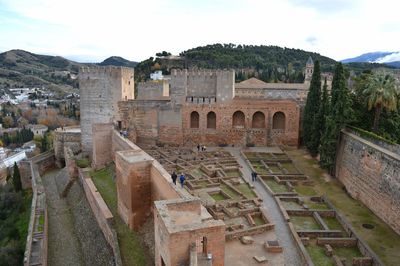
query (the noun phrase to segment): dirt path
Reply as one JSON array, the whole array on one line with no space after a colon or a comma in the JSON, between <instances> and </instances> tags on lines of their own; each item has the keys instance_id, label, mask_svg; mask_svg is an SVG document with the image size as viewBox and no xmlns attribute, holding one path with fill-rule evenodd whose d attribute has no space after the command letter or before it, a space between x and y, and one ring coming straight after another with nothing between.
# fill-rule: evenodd
<instances>
[{"instance_id":1,"label":"dirt path","mask_svg":"<svg viewBox=\"0 0 400 266\"><path fill-rule=\"evenodd\" d=\"M291 234L285 221L274 199L271 195L267 193L263 186L260 183L254 182L254 187L258 194L263 200L262 206L264 207L269 217L275 225L275 231L278 239L280 243L284 248L284 253L285 265L292 266L303 265L301 258ZM241 169L244 178L251 182L251 171L250 169L240 154L240 148L226 148L236 159L242 168ZM266 149L267 148L263 148L265 153Z\"/></svg>"},{"instance_id":2,"label":"dirt path","mask_svg":"<svg viewBox=\"0 0 400 266\"><path fill-rule=\"evenodd\" d=\"M75 234L74 229L73 219L67 203L65 200L59 198L59 194L55 179L61 171L59 170L55 170L46 174L41 178L46 191L48 208L48 220L49 224L48 231L48 265L51 266L69 265L74 266L84 265L82 257L83 258L79 241Z\"/></svg>"}]
</instances>

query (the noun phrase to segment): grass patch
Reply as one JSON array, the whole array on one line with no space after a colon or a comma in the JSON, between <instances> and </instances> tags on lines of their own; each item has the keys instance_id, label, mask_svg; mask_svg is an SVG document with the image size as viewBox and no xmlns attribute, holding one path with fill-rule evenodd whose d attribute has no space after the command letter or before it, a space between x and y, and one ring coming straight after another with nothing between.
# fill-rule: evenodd
<instances>
[{"instance_id":1,"label":"grass patch","mask_svg":"<svg viewBox=\"0 0 400 266\"><path fill-rule=\"evenodd\" d=\"M333 266L335 265L332 259L331 258L326 256L324 250L325 249L321 246L316 245L316 243L310 242L310 243L306 248L314 264L314 265L323 266Z\"/></svg>"},{"instance_id":2,"label":"grass patch","mask_svg":"<svg viewBox=\"0 0 400 266\"><path fill-rule=\"evenodd\" d=\"M253 167L255 171L256 172L260 175L270 174L270 172L262 165L258 166L253 166Z\"/></svg>"},{"instance_id":3,"label":"grass patch","mask_svg":"<svg viewBox=\"0 0 400 266\"><path fill-rule=\"evenodd\" d=\"M320 226L318 224L315 219L311 216L290 216L290 221L293 223L296 230L321 230Z\"/></svg>"},{"instance_id":4,"label":"grass patch","mask_svg":"<svg viewBox=\"0 0 400 266\"><path fill-rule=\"evenodd\" d=\"M282 204L283 204L284 208L288 210L289 209L303 209L301 205L300 206L297 202L291 201L285 201L281 200Z\"/></svg>"},{"instance_id":5,"label":"grass patch","mask_svg":"<svg viewBox=\"0 0 400 266\"><path fill-rule=\"evenodd\" d=\"M346 261L345 265L347 265L351 266L352 264L352 259L355 257L363 257L357 246L353 246L355 247L336 247L332 250L334 250L334 254L340 257L342 257L346 259Z\"/></svg>"},{"instance_id":6,"label":"grass patch","mask_svg":"<svg viewBox=\"0 0 400 266\"><path fill-rule=\"evenodd\" d=\"M337 230L344 231L343 227L341 225L338 220L334 217L322 217L323 220L330 230Z\"/></svg>"},{"instance_id":7,"label":"grass patch","mask_svg":"<svg viewBox=\"0 0 400 266\"><path fill-rule=\"evenodd\" d=\"M256 216L252 216L252 218L256 225L257 226L265 224L265 221L258 215L254 215Z\"/></svg>"},{"instance_id":8,"label":"grass patch","mask_svg":"<svg viewBox=\"0 0 400 266\"><path fill-rule=\"evenodd\" d=\"M298 185L296 187L295 185L295 190L299 195L306 196L316 196L317 194L317 193L312 186Z\"/></svg>"},{"instance_id":9,"label":"grass patch","mask_svg":"<svg viewBox=\"0 0 400 266\"><path fill-rule=\"evenodd\" d=\"M225 171L225 173L226 173L228 177L240 177L241 175L239 170L228 170L230 171Z\"/></svg>"},{"instance_id":10,"label":"grass patch","mask_svg":"<svg viewBox=\"0 0 400 266\"><path fill-rule=\"evenodd\" d=\"M284 185L279 184L273 180L271 179L266 180L264 179L265 182L271 190L275 193L277 193L288 192L288 188Z\"/></svg>"},{"instance_id":11,"label":"grass patch","mask_svg":"<svg viewBox=\"0 0 400 266\"><path fill-rule=\"evenodd\" d=\"M205 173L201 170L198 168L196 168L192 170L189 172L193 177L200 179L198 178L202 178Z\"/></svg>"},{"instance_id":12,"label":"grass patch","mask_svg":"<svg viewBox=\"0 0 400 266\"><path fill-rule=\"evenodd\" d=\"M224 184L221 184L220 187L220 189L232 198L234 199L238 199L240 198L240 194L239 194L228 186Z\"/></svg>"},{"instance_id":13,"label":"grass patch","mask_svg":"<svg viewBox=\"0 0 400 266\"><path fill-rule=\"evenodd\" d=\"M273 172L271 173L282 173L282 170L277 166L279 165L273 164L268 164L269 169Z\"/></svg>"},{"instance_id":14,"label":"grass patch","mask_svg":"<svg viewBox=\"0 0 400 266\"><path fill-rule=\"evenodd\" d=\"M42 215L40 215L39 219L38 223L39 221L38 227L38 231L43 232L44 227L44 223L45 217L43 213Z\"/></svg>"},{"instance_id":15,"label":"grass patch","mask_svg":"<svg viewBox=\"0 0 400 266\"><path fill-rule=\"evenodd\" d=\"M247 199L251 199L256 198L256 196L255 192L251 189L249 185L245 183L241 184L234 187L240 191L240 192L244 194L244 195Z\"/></svg>"},{"instance_id":16,"label":"grass patch","mask_svg":"<svg viewBox=\"0 0 400 266\"><path fill-rule=\"evenodd\" d=\"M287 162L283 162L285 163L281 163L281 166L287 170L289 174L297 174L299 173L295 166L294 167L293 163Z\"/></svg>"},{"instance_id":17,"label":"grass patch","mask_svg":"<svg viewBox=\"0 0 400 266\"><path fill-rule=\"evenodd\" d=\"M81 159L77 159L75 160L76 164L79 168L85 168L90 166L90 163L89 159L85 158Z\"/></svg>"},{"instance_id":18,"label":"grass patch","mask_svg":"<svg viewBox=\"0 0 400 266\"><path fill-rule=\"evenodd\" d=\"M91 173L93 181L115 218L115 228L117 232L118 240L120 248L123 265L149 265L149 257L145 251L145 247L141 243L136 233L127 226L118 215L117 210L117 197L116 186L112 178L114 172L114 168L112 165L101 170Z\"/></svg>"},{"instance_id":19,"label":"grass patch","mask_svg":"<svg viewBox=\"0 0 400 266\"><path fill-rule=\"evenodd\" d=\"M326 172L320 168L315 166L317 161L311 158L307 152L303 148L298 150L292 150L287 152L299 170L310 177L314 184L314 188L320 196L325 194L339 212L350 222L354 229L380 258L386 265L397 265L400 260L399 246L400 240L400 236L395 232L391 228L375 215L365 206L360 202L349 197L342 188L344 186L336 179L332 179L328 182L323 176ZM375 229L369 230L362 227L363 222L375 225Z\"/></svg>"},{"instance_id":20,"label":"grass patch","mask_svg":"<svg viewBox=\"0 0 400 266\"><path fill-rule=\"evenodd\" d=\"M216 193L208 194L216 201L220 201L228 199L227 197L220 192Z\"/></svg>"}]
</instances>

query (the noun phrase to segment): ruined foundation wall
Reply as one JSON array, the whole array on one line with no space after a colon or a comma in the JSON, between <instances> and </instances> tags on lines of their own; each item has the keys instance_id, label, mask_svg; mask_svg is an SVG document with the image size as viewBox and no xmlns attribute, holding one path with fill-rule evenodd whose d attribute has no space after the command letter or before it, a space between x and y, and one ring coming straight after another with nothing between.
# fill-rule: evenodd
<instances>
[{"instance_id":1,"label":"ruined foundation wall","mask_svg":"<svg viewBox=\"0 0 400 266\"><path fill-rule=\"evenodd\" d=\"M362 202L390 226L400 235L400 155L379 146L348 131L341 131L340 145L337 153L336 166L336 176L345 186L350 195Z\"/></svg>"},{"instance_id":2,"label":"ruined foundation wall","mask_svg":"<svg viewBox=\"0 0 400 266\"><path fill-rule=\"evenodd\" d=\"M55 132L54 145L54 151L57 161L61 161L64 160L64 149L65 147L69 147L72 151L75 154L79 153L81 149L81 134L80 127L65 127L64 129L58 128L58 129L53 132Z\"/></svg>"},{"instance_id":3,"label":"ruined foundation wall","mask_svg":"<svg viewBox=\"0 0 400 266\"><path fill-rule=\"evenodd\" d=\"M111 212L107 206L100 193L98 192L96 187L89 175L88 171L80 170L79 173L79 179L83 187L85 194L87 200L88 200L90 207L103 234L113 251L116 266L122 265L119 246L118 241L117 234L113 227L115 222L114 219L115 219Z\"/></svg>"}]
</instances>

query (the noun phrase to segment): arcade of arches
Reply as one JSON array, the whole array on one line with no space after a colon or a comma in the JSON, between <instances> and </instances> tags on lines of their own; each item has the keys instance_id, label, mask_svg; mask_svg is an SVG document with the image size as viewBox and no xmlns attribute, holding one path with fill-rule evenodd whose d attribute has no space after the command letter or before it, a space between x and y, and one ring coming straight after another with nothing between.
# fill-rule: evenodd
<instances>
[{"instance_id":1,"label":"arcade of arches","mask_svg":"<svg viewBox=\"0 0 400 266\"><path fill-rule=\"evenodd\" d=\"M260 111L256 111L252 116L251 124L251 128L259 129L266 128L266 121L265 114ZM277 112L273 114L272 125L272 129L285 130L286 117L283 112ZM242 111L235 111L232 116L232 128L246 128L245 115ZM206 120L206 129L216 129L217 120L216 117L216 113L212 111L207 113ZM200 128L200 114L196 111L192 111L190 114L190 128Z\"/></svg>"}]
</instances>

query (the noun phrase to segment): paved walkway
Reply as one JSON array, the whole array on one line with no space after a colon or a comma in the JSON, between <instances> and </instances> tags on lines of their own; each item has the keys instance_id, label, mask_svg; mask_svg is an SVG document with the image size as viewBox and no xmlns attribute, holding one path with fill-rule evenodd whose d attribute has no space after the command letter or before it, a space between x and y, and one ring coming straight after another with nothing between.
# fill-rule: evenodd
<instances>
[{"instance_id":1,"label":"paved walkway","mask_svg":"<svg viewBox=\"0 0 400 266\"><path fill-rule=\"evenodd\" d=\"M60 199L58 189L55 180L61 171L59 170L55 170L46 174L41 178L47 195L48 215L48 265L51 266L69 265L74 266L84 265L82 258L83 258L79 241L75 234L73 220L68 204L65 199Z\"/></svg>"},{"instance_id":2,"label":"paved walkway","mask_svg":"<svg viewBox=\"0 0 400 266\"><path fill-rule=\"evenodd\" d=\"M255 181L254 186L258 194L263 200L262 206L264 207L269 217L275 225L275 231L278 239L281 245L284 249L284 253L285 265L292 266L303 265L301 258L291 234L287 225L274 199L265 189L260 183L256 182ZM228 147L224 149L229 151L236 159L242 168L241 169L244 178L251 182L251 171L249 167L245 161L240 154L241 148L236 148ZM251 149L251 151L266 152L280 152L279 148L268 148L266 147L264 148Z\"/></svg>"}]
</instances>

